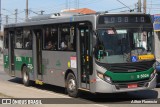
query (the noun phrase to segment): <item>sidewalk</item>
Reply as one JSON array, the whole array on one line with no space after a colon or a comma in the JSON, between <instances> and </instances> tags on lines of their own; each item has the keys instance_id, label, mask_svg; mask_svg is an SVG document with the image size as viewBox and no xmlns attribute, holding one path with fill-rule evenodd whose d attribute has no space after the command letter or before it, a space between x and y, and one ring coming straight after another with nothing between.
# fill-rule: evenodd
<instances>
[{"instance_id":1,"label":"sidewalk","mask_svg":"<svg viewBox=\"0 0 160 107\"><path fill-rule=\"evenodd\" d=\"M3 55L1 53L0 58L0 70L1 70L5 69L3 67Z\"/></svg>"},{"instance_id":2,"label":"sidewalk","mask_svg":"<svg viewBox=\"0 0 160 107\"><path fill-rule=\"evenodd\" d=\"M0 65L4 64L3 63L3 54L0 53Z\"/></svg>"}]
</instances>

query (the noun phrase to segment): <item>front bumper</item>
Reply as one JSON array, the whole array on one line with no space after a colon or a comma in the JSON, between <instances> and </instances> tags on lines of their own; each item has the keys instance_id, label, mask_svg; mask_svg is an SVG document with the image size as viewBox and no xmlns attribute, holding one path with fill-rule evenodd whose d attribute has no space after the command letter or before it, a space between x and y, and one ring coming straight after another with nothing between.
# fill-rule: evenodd
<instances>
[{"instance_id":1,"label":"front bumper","mask_svg":"<svg viewBox=\"0 0 160 107\"><path fill-rule=\"evenodd\" d=\"M108 83L103 80L98 78L95 84L96 86L95 85L96 89L95 92L98 93L114 93L125 92L136 91L141 90L145 90L152 89L156 87L156 79L157 75L155 75L153 79L149 81L135 82L133 83L142 84L140 85L136 88L130 88L122 87L122 84L117 84L119 83L115 84L112 84ZM123 85L127 84L131 84L129 83L123 83ZM119 86L119 88L116 87Z\"/></svg>"}]
</instances>

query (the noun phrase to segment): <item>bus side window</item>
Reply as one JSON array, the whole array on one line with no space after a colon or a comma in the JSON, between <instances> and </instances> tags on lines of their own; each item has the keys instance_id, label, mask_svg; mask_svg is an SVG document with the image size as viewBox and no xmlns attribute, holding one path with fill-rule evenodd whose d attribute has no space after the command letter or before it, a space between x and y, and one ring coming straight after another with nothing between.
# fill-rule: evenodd
<instances>
[{"instance_id":1,"label":"bus side window","mask_svg":"<svg viewBox=\"0 0 160 107\"><path fill-rule=\"evenodd\" d=\"M51 38L50 36L51 40L50 38L52 44L52 48L53 50L57 50L58 48L58 29L56 27L52 27L51 30Z\"/></svg>"},{"instance_id":2,"label":"bus side window","mask_svg":"<svg viewBox=\"0 0 160 107\"><path fill-rule=\"evenodd\" d=\"M25 29L23 35L24 33L24 42L23 47L26 49L32 49L32 35L30 30Z\"/></svg>"},{"instance_id":3,"label":"bus side window","mask_svg":"<svg viewBox=\"0 0 160 107\"><path fill-rule=\"evenodd\" d=\"M61 33L60 32L59 43L59 50L70 51L75 51L76 49L76 38L75 33L76 35L75 29L76 31L75 26L71 25L65 25L61 27L60 31Z\"/></svg>"},{"instance_id":4,"label":"bus side window","mask_svg":"<svg viewBox=\"0 0 160 107\"><path fill-rule=\"evenodd\" d=\"M21 49L22 48L23 36L23 30L22 29L18 29L16 30L15 39L15 48L17 48Z\"/></svg>"},{"instance_id":5,"label":"bus side window","mask_svg":"<svg viewBox=\"0 0 160 107\"><path fill-rule=\"evenodd\" d=\"M53 50L53 45L51 39L51 27L49 26L45 26L44 30L44 34L43 39L44 37L43 49L48 50Z\"/></svg>"}]
</instances>

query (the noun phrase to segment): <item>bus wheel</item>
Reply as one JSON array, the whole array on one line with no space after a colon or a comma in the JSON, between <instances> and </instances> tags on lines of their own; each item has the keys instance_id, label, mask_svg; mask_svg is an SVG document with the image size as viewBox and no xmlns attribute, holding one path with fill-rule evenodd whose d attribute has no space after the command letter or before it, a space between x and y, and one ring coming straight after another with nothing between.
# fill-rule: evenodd
<instances>
[{"instance_id":1,"label":"bus wheel","mask_svg":"<svg viewBox=\"0 0 160 107\"><path fill-rule=\"evenodd\" d=\"M23 82L23 83L25 86L29 86L30 84L29 76L28 69L25 65L22 70Z\"/></svg>"},{"instance_id":2,"label":"bus wheel","mask_svg":"<svg viewBox=\"0 0 160 107\"><path fill-rule=\"evenodd\" d=\"M66 86L67 90L67 91L69 95L69 96L74 97L78 97L79 92L77 86L77 82L75 76L71 73L69 73L67 77L67 82L66 80L67 84L67 88Z\"/></svg>"}]
</instances>

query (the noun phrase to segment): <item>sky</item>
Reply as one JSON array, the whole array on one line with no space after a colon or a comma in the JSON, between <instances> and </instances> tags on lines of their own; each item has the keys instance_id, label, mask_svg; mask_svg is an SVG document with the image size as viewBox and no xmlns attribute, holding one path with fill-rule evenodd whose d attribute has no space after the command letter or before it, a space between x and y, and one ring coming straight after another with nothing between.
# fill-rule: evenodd
<instances>
[{"instance_id":1,"label":"sky","mask_svg":"<svg viewBox=\"0 0 160 107\"><path fill-rule=\"evenodd\" d=\"M129 7L129 8L126 7L120 3L116 0L79 0L79 4L78 6L76 1L78 1L78 0L27 0L29 1L29 9L34 12L29 12L29 17L31 17L36 15L38 15L34 13L40 13L41 10L45 11L44 14L54 13L59 12L64 9L69 8L89 8L96 11L104 11L115 12L126 11L130 9L128 8L134 9L136 4L139 1L137 0L119 0L120 1L124 3L125 5ZM8 23L12 23L15 22L15 17L14 12L15 14L15 9L18 9L18 22L21 22L25 20L25 11L24 11L26 7L26 0L1 0L1 6L2 20L2 24L5 24L6 22L6 16L7 14L9 18ZM156 14L160 14L160 0L147 0L147 13ZM68 7L66 4L67 1L68 1ZM120 8L122 9L117 9ZM114 10L115 9L117 10Z\"/></svg>"}]
</instances>

